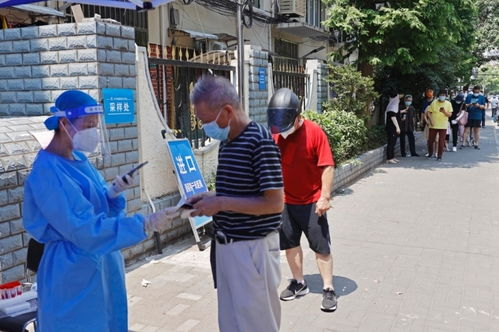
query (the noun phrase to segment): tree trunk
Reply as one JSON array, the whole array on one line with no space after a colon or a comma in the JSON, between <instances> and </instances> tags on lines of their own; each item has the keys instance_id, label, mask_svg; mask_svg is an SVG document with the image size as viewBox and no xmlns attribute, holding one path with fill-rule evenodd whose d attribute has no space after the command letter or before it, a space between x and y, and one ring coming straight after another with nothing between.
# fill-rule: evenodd
<instances>
[{"instance_id":1,"label":"tree trunk","mask_svg":"<svg viewBox=\"0 0 499 332\"><path fill-rule=\"evenodd\" d=\"M370 63L366 62L361 62L358 64L358 68L362 75L366 77L373 77L374 72L374 68Z\"/></svg>"},{"instance_id":2,"label":"tree trunk","mask_svg":"<svg viewBox=\"0 0 499 332\"><path fill-rule=\"evenodd\" d=\"M369 77L373 78L374 74L374 68L370 63L366 62L359 62L358 67L358 69L364 77ZM366 124L367 127L370 128L374 125L376 125L376 121L375 120L373 124L373 119L370 111L373 100L370 100L366 103L364 111L365 117L367 119Z\"/></svg>"}]
</instances>

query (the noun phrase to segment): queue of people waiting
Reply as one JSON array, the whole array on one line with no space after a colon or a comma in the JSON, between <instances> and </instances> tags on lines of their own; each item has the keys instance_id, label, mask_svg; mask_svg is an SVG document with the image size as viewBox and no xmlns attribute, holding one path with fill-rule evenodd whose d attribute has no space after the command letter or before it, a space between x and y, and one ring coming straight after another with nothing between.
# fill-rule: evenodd
<instances>
[{"instance_id":1,"label":"queue of people waiting","mask_svg":"<svg viewBox=\"0 0 499 332\"><path fill-rule=\"evenodd\" d=\"M481 86L474 86L471 91L464 90L457 93L444 90L439 91L435 99L433 89L426 89L419 113L414 106L412 95L404 95L394 88L389 91L389 101L385 111L385 128L387 136L387 163L396 164L400 162L395 157L395 150L397 139L400 138L400 152L402 157L416 157L420 156L416 151L415 137L414 133L418 128L422 130L427 144L426 158L434 158L438 161L442 160L444 151L453 152L466 147L471 147L480 151L480 131L485 125L485 112L488 105L492 110L492 121L498 121L497 112L499 101L497 95L490 95L488 99L481 91ZM409 145L409 154L406 153L406 137Z\"/></svg>"}]
</instances>

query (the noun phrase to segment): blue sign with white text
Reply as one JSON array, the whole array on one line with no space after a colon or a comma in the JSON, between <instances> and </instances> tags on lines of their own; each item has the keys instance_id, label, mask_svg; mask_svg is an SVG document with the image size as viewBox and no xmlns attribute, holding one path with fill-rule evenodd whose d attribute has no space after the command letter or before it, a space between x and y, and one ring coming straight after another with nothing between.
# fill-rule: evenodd
<instances>
[{"instance_id":1,"label":"blue sign with white text","mask_svg":"<svg viewBox=\"0 0 499 332\"><path fill-rule=\"evenodd\" d=\"M130 123L135 121L134 96L134 89L108 89L106 88L102 90L104 104L104 113L105 123L109 124L126 123Z\"/></svg>"},{"instance_id":2,"label":"blue sign with white text","mask_svg":"<svg viewBox=\"0 0 499 332\"><path fill-rule=\"evenodd\" d=\"M196 160L189 141L185 139L169 141L167 143L169 150L171 159L174 165L175 172L177 177L182 197L187 198L199 193L208 191L207 187ZM212 217L203 216L191 218L197 228L201 227L212 220Z\"/></svg>"},{"instance_id":3,"label":"blue sign with white text","mask_svg":"<svg viewBox=\"0 0 499 332\"><path fill-rule=\"evenodd\" d=\"M259 68L259 90L267 90L267 81L266 68Z\"/></svg>"}]
</instances>

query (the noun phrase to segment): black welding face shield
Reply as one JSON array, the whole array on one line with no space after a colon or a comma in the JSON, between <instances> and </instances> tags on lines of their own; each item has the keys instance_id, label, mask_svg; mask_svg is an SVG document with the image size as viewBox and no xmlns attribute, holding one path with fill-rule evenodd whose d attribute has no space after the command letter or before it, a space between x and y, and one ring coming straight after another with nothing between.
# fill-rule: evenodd
<instances>
[{"instance_id":1,"label":"black welding face shield","mask_svg":"<svg viewBox=\"0 0 499 332\"><path fill-rule=\"evenodd\" d=\"M272 134L276 134L284 132L290 129L294 124L296 117L301 113L300 106L300 100L293 91L287 88L281 88L275 92L270 101L267 109L268 125Z\"/></svg>"}]
</instances>

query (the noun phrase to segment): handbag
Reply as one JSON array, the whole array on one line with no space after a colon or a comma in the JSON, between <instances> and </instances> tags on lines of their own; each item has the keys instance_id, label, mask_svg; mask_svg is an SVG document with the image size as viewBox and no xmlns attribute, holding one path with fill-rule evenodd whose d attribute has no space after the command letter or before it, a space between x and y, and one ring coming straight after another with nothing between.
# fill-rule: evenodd
<instances>
[{"instance_id":1,"label":"handbag","mask_svg":"<svg viewBox=\"0 0 499 332\"><path fill-rule=\"evenodd\" d=\"M463 114L459 120L459 125L463 126L467 126L466 125L468 121L468 112L463 110L464 113Z\"/></svg>"}]
</instances>

